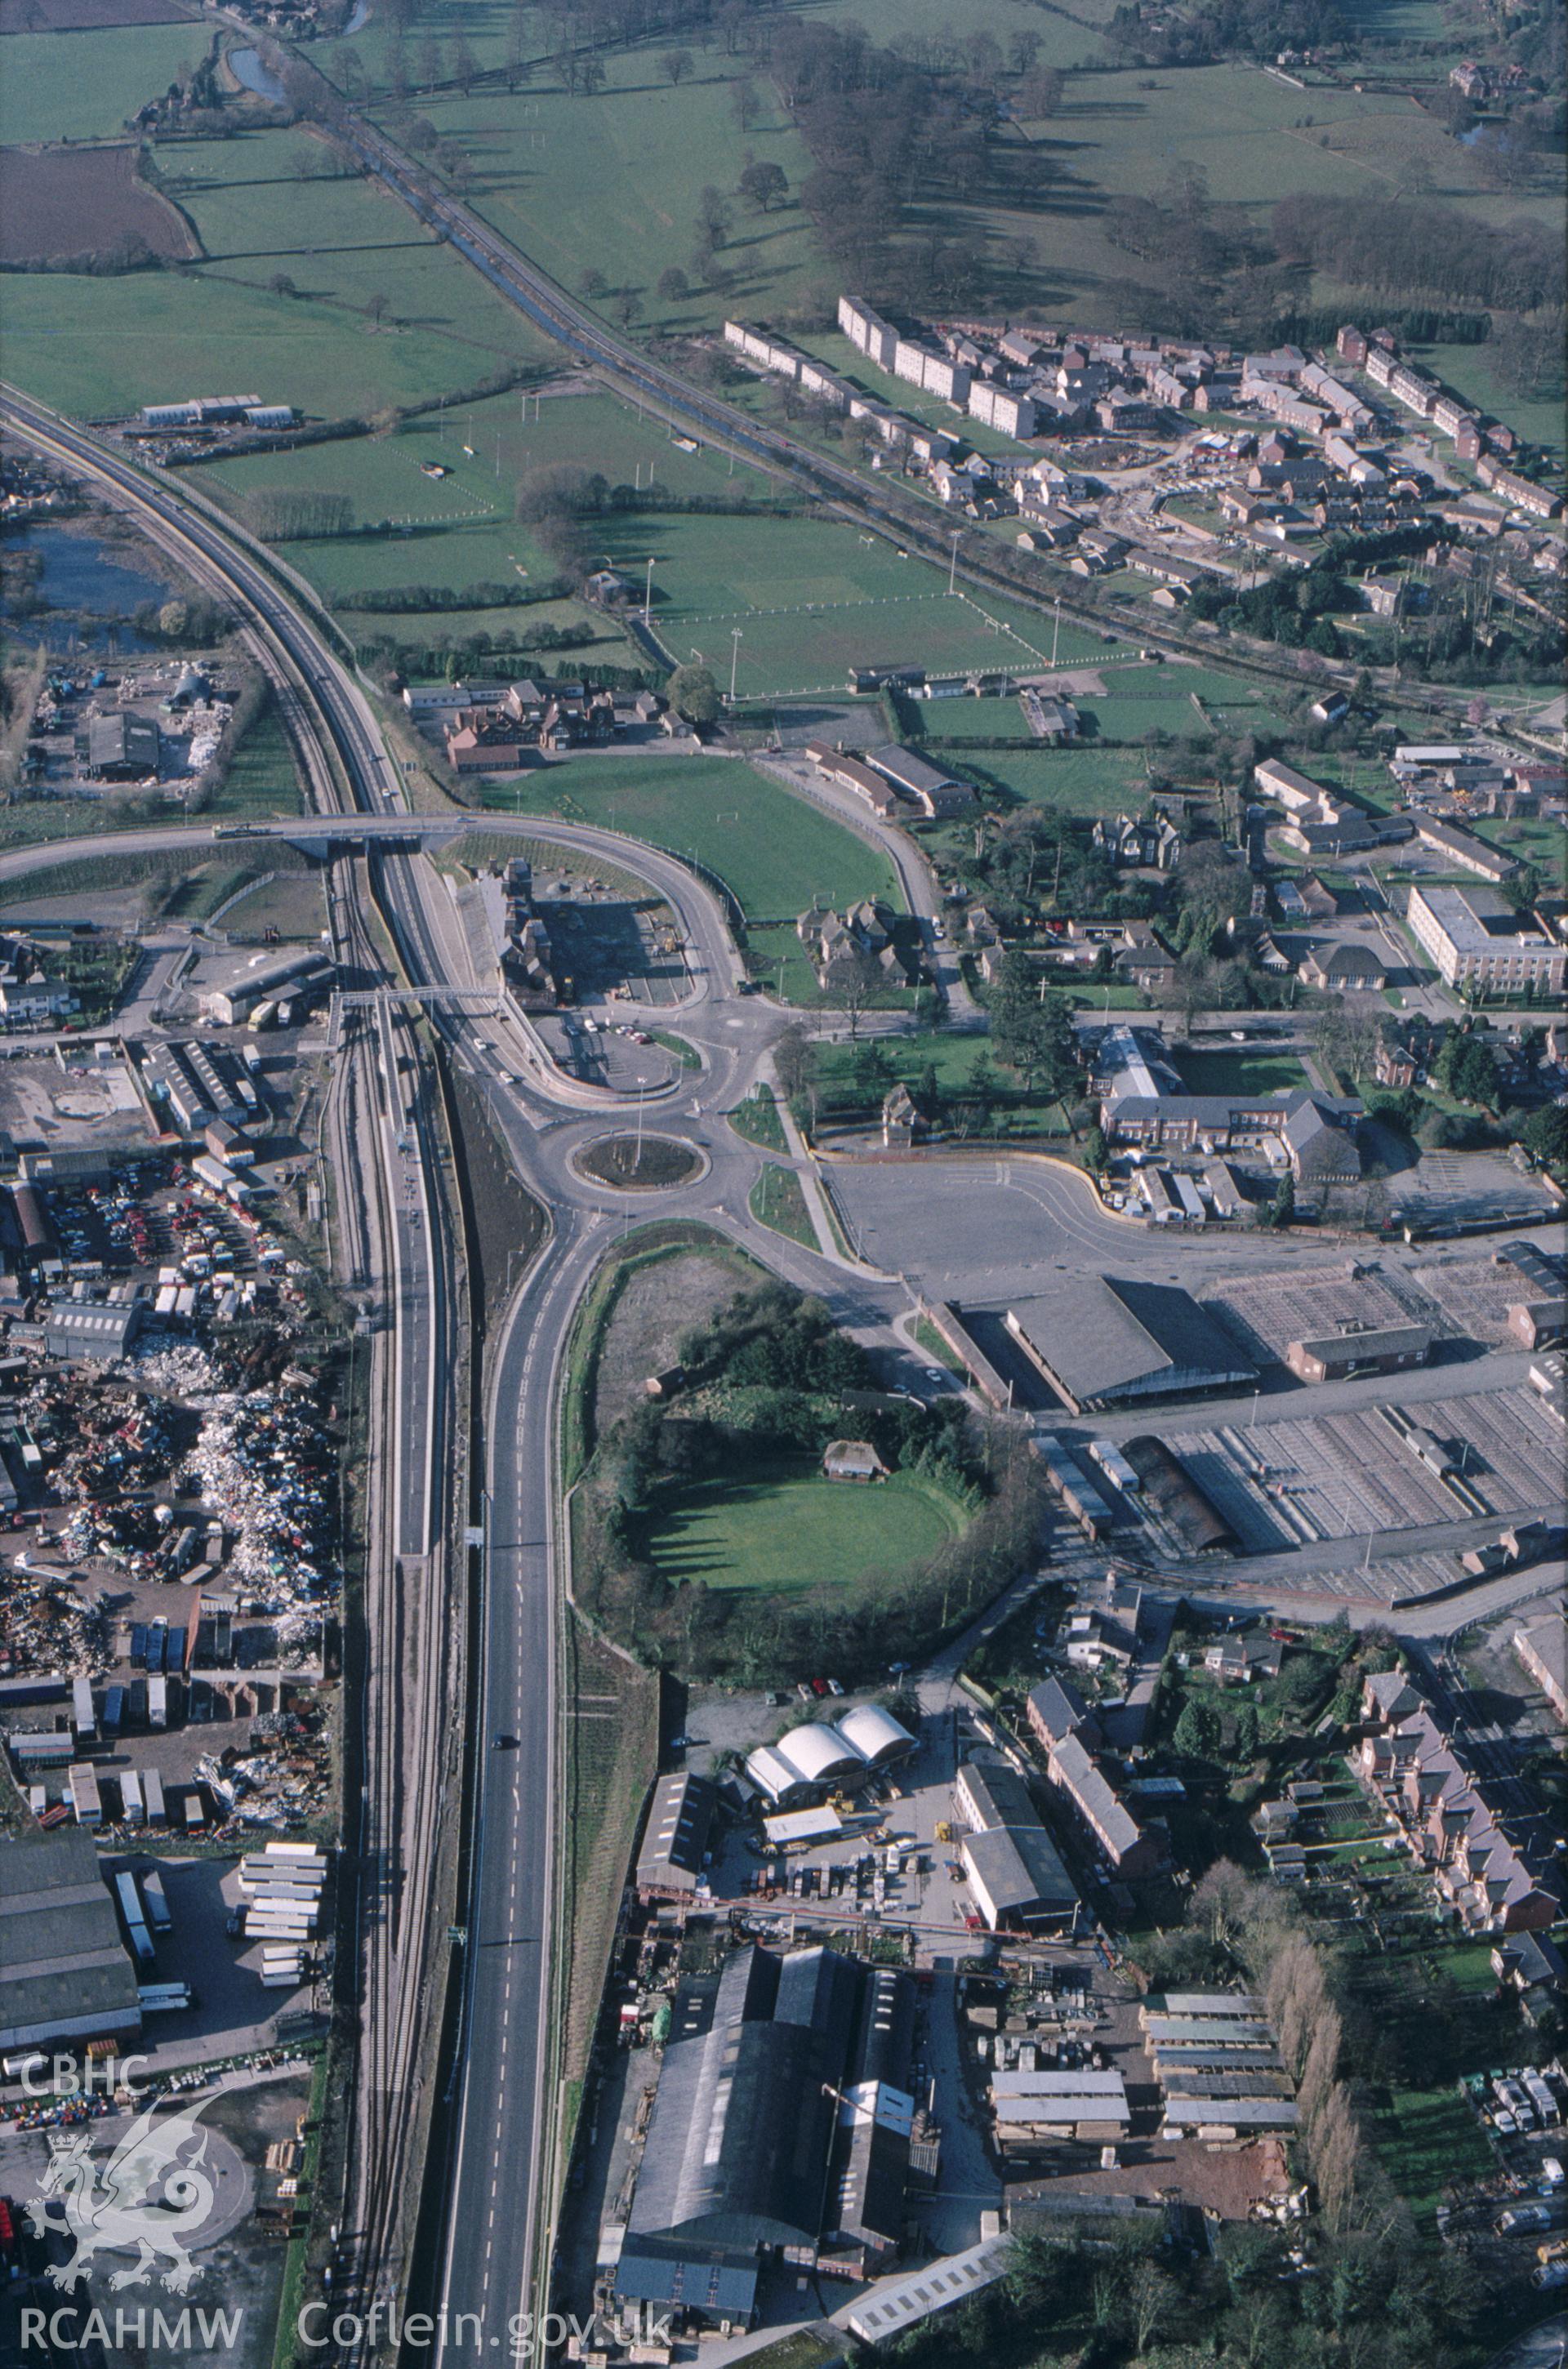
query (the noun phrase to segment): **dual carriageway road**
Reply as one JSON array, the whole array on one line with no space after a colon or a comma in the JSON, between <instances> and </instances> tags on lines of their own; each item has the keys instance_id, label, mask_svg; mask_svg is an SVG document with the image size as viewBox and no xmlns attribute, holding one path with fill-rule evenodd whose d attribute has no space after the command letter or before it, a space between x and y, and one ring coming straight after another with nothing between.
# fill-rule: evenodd
<instances>
[{"instance_id":1,"label":"dual carriageway road","mask_svg":"<svg viewBox=\"0 0 1568 2369\"><path fill-rule=\"evenodd\" d=\"M429 2116L455 2125L442 2253L446 2313L478 2313L481 2350L505 2346L513 2315L544 2309L560 2172L550 2013L559 1726L555 1658L563 1585L556 1543L555 1399L572 1316L624 1212L704 1218L789 1279L823 1295L838 1321L888 1345L908 1298L901 1278L817 1256L757 1226L747 1205L761 1156L723 1125L788 1015L736 993L739 969L716 898L676 858L589 826L531 820L519 832L635 870L674 907L685 933L692 978L680 1021L704 1062L648 1107L708 1157L703 1177L656 1200L594 1187L572 1169L571 1151L636 1104L551 1070L518 1028L435 1000L429 1024L479 1086L521 1178L550 1214L550 1233L497 1325L482 1378L485 1523L479 1661L466 1711L455 1694L464 1505L456 1246L450 1235L431 1076L370 927L373 905L393 938L403 984L474 989L476 981L450 892L424 850L474 826L472 818L409 814L370 703L303 604L241 538L90 438L6 390L0 406L8 425L103 489L246 613L261 658L286 697L316 812L257 832L334 840L332 909L341 959L389 997L346 1020L330 1117L345 1275L388 1319L374 1334L362 1826L356 1853L361 2054L348 2227L356 2306L400 2299L407 2271L423 2132ZM462 1734L470 1717L478 1741L459 2052L448 2094L429 2096L438 1848L450 1840ZM1115 1258L1132 1240L1061 1175L1008 1169L1067 1260ZM200 824L103 835L95 854L191 843ZM61 857L58 846L0 855L0 880ZM515 1751L489 1748L498 1732L518 1736Z\"/></svg>"},{"instance_id":2,"label":"dual carriageway road","mask_svg":"<svg viewBox=\"0 0 1568 2369\"><path fill-rule=\"evenodd\" d=\"M360 2309L401 2299L418 2203L420 2146L431 2115L458 2117L443 2252L449 2311L480 2313L483 2350L503 2342L515 2312L544 2309L556 2175L549 2017L559 1729L555 1663L562 1590L555 1547L555 1392L573 1312L623 1214L647 1204L587 1183L569 1165L573 1149L638 1105L553 1071L511 1025L433 1000L429 1023L479 1084L522 1179L551 1215L551 1232L497 1328L485 1390L486 1542L475 1717L479 1745L459 2062L447 2097L429 2095L439 1848L455 1838L450 1816L468 1715L454 1690L464 1508L455 1245L449 1236L431 1077L398 1000L399 989L475 986L452 897L422 847L473 822L409 815L371 704L303 605L240 535L41 406L0 389L5 424L97 488L246 616L253 648L280 692L311 788L311 815L245 833L328 841L334 948L344 966L387 994L346 1015L326 1124L336 1170L340 1271L373 1309L361 1827L344 1868L356 1896L360 2042L346 2226L348 2290ZM739 970L717 898L677 859L606 831L562 822L547 830L564 848L632 867L676 910L687 943L691 989L680 1018L701 1046L701 1073L674 1079L658 1122L703 1146L708 1163L695 1185L658 1197L659 1213L706 1218L830 1304L842 1320L887 1333L903 1298L897 1287L831 1265L757 1225L747 1206L761 1156L716 1120L748 1084L786 1015L734 993ZM226 839L222 827L184 824L96 836L91 853L107 856ZM82 854L80 841L0 855L0 880ZM376 911L393 937L401 980L390 976L371 928ZM519 1738L515 1751L486 1748L500 1728Z\"/></svg>"}]
</instances>

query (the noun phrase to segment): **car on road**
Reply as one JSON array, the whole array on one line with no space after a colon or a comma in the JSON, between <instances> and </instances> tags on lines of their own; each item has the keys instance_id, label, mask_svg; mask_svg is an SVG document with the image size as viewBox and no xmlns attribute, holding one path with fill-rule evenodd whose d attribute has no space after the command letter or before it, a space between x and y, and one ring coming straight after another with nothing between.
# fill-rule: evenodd
<instances>
[{"instance_id":1,"label":"car on road","mask_svg":"<svg viewBox=\"0 0 1568 2369\"><path fill-rule=\"evenodd\" d=\"M952 1379L945 1369L936 1368L925 1368L921 1377L927 1383L938 1389L944 1389L950 1386Z\"/></svg>"},{"instance_id":2,"label":"car on road","mask_svg":"<svg viewBox=\"0 0 1568 2369\"><path fill-rule=\"evenodd\" d=\"M519 1748L520 1741L517 1735L506 1733L497 1733L493 1738L493 1748L497 1750L513 1750Z\"/></svg>"}]
</instances>

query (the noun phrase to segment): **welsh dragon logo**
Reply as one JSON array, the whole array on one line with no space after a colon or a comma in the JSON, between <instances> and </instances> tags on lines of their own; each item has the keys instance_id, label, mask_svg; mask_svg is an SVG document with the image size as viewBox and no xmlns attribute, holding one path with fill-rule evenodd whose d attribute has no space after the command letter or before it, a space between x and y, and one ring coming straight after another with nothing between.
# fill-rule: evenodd
<instances>
[{"instance_id":1,"label":"welsh dragon logo","mask_svg":"<svg viewBox=\"0 0 1568 2369\"><path fill-rule=\"evenodd\" d=\"M90 2125L53 2143L40 2196L28 2206L33 2232L41 2237L52 2230L71 2237L74 2250L67 2263L51 2266L46 2275L57 2286L71 2291L84 2281L97 2253L136 2251L136 2261L109 2279L112 2290L148 2283L155 2272L166 2288L183 2295L200 2273L185 2243L204 2226L213 2205L214 2185L203 2168L210 2134L197 2124L200 2104L155 2121L152 2106L137 2117L105 2163L94 2161Z\"/></svg>"}]
</instances>

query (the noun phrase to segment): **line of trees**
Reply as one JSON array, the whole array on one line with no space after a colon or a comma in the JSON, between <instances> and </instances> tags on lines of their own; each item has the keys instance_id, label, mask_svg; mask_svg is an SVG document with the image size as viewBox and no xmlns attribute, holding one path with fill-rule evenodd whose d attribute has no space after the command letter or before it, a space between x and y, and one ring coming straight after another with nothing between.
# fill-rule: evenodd
<instances>
[{"instance_id":1,"label":"line of trees","mask_svg":"<svg viewBox=\"0 0 1568 2369\"><path fill-rule=\"evenodd\" d=\"M1546 224L1523 220L1500 227L1436 204L1299 192L1279 200L1271 213L1275 245L1282 258L1308 264L1350 286L1403 295L1418 291L1454 303L1526 312L1563 305L1565 290L1562 243Z\"/></svg>"},{"instance_id":2,"label":"line of trees","mask_svg":"<svg viewBox=\"0 0 1568 2369\"><path fill-rule=\"evenodd\" d=\"M345 535L354 531L354 507L346 495L310 489L278 488L255 490L244 498L243 509L246 524L264 542L329 538Z\"/></svg>"},{"instance_id":3,"label":"line of trees","mask_svg":"<svg viewBox=\"0 0 1568 2369\"><path fill-rule=\"evenodd\" d=\"M458 587L417 583L377 589L359 589L336 595L330 604L336 611L391 615L414 614L537 605L567 597L571 589L563 578L548 578L531 583L482 580Z\"/></svg>"}]
</instances>

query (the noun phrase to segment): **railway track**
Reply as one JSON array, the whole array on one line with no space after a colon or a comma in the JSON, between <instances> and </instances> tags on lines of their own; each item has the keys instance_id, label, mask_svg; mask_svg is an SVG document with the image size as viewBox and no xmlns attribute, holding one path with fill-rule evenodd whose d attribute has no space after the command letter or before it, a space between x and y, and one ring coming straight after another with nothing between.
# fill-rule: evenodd
<instances>
[{"instance_id":1,"label":"railway track","mask_svg":"<svg viewBox=\"0 0 1568 2369\"><path fill-rule=\"evenodd\" d=\"M406 1070L395 1022L383 1003L377 1031L351 1035L332 1098L330 1119L350 1273L361 1276L385 1316L373 1335L369 1443L360 1825L346 1878L352 1885L358 2025L345 2218L353 2238L355 2285L388 2302L399 2292L418 2200L420 2075L436 1938L429 1929L454 1691L452 1639L460 1626L446 1617L446 1495L438 1480L451 1436L451 1271L434 1184L440 1164L429 1097L420 1089L418 1046ZM325 817L384 813L399 795L364 703L272 572L212 520L29 397L3 388L0 412L12 430L125 507L197 579L243 605L249 644L270 681L315 811ZM330 902L338 956L364 978L394 986L369 924L373 904L411 980L439 981L439 950L421 911L421 886L411 859L368 856L362 877L344 857Z\"/></svg>"}]
</instances>

